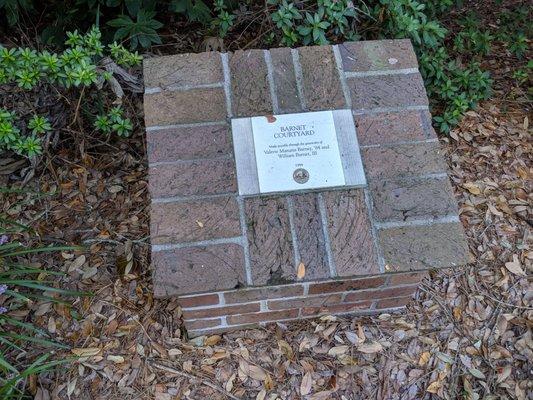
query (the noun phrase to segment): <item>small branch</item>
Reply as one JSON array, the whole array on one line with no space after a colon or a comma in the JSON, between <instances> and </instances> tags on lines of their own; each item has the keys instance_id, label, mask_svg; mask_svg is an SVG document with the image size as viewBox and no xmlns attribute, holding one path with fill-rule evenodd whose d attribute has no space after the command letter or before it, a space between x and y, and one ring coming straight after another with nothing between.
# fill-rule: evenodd
<instances>
[{"instance_id":1,"label":"small branch","mask_svg":"<svg viewBox=\"0 0 533 400\"><path fill-rule=\"evenodd\" d=\"M152 366L163 371L183 377L189 379L192 383L205 385L218 392L233 400L241 400L227 391L206 380L203 380L195 376L168 366L153 362L150 362Z\"/></svg>"}]
</instances>

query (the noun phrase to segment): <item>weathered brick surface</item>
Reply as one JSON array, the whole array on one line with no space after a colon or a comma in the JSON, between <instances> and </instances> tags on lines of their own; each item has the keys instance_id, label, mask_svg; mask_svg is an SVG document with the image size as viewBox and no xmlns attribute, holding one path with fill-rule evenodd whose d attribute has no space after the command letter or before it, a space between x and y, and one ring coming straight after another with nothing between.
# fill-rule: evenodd
<instances>
[{"instance_id":1,"label":"weathered brick surface","mask_svg":"<svg viewBox=\"0 0 533 400\"><path fill-rule=\"evenodd\" d=\"M268 80L268 73L263 51L261 50L251 50L249 51L238 51L230 55L229 63L231 74L232 104L232 109L233 115L238 117L253 116L273 113Z\"/></svg>"},{"instance_id":2,"label":"weathered brick surface","mask_svg":"<svg viewBox=\"0 0 533 400\"><path fill-rule=\"evenodd\" d=\"M273 69L274 84L280 113L302 112L301 102L299 97L295 74L291 51L289 48L276 48L270 50Z\"/></svg>"},{"instance_id":3,"label":"weathered brick surface","mask_svg":"<svg viewBox=\"0 0 533 400\"><path fill-rule=\"evenodd\" d=\"M298 49L303 81L302 86L306 106L309 111L326 110L341 108L345 108L346 104L340 80L339 73L331 46L322 46L318 47L303 47Z\"/></svg>"},{"instance_id":4,"label":"weathered brick surface","mask_svg":"<svg viewBox=\"0 0 533 400\"><path fill-rule=\"evenodd\" d=\"M388 286L392 286L408 284L413 284L421 282L428 275L427 272L411 272L409 273L399 273L391 274L388 282Z\"/></svg>"},{"instance_id":5,"label":"weathered brick surface","mask_svg":"<svg viewBox=\"0 0 533 400\"><path fill-rule=\"evenodd\" d=\"M219 326L221 324L221 320L220 318L216 318L214 319L198 320L192 321L188 321L186 322L188 331L189 330L193 330L211 328Z\"/></svg>"},{"instance_id":6,"label":"weathered brick surface","mask_svg":"<svg viewBox=\"0 0 533 400\"><path fill-rule=\"evenodd\" d=\"M144 101L145 123L147 127L158 125L184 124L191 123L224 121L226 118L226 112L225 95L222 88L203 88L183 91L168 91L157 93L144 95Z\"/></svg>"},{"instance_id":7,"label":"weathered brick surface","mask_svg":"<svg viewBox=\"0 0 533 400\"><path fill-rule=\"evenodd\" d=\"M323 279L330 277L330 272L328 264L328 259L326 251L325 242L319 208L318 201L316 194L309 193L309 194L294 195L292 198L294 207L293 211L294 213L293 217L294 227L299 247L300 262L304 263L305 269L304 280Z\"/></svg>"},{"instance_id":8,"label":"weathered brick surface","mask_svg":"<svg viewBox=\"0 0 533 400\"><path fill-rule=\"evenodd\" d=\"M199 54L183 54L151 58L145 58L143 62L144 72L144 83L147 88L159 87L163 89L171 85L182 86L192 86L221 83L223 80L223 73L220 53L216 52L207 52Z\"/></svg>"},{"instance_id":9,"label":"weathered brick surface","mask_svg":"<svg viewBox=\"0 0 533 400\"><path fill-rule=\"evenodd\" d=\"M342 280L318 283L309 284L309 293L310 295L334 292L343 292L348 291L370 289L379 287L385 284L386 280L383 276L375 276L371 277L368 277L351 280Z\"/></svg>"},{"instance_id":10,"label":"weathered brick surface","mask_svg":"<svg viewBox=\"0 0 533 400\"><path fill-rule=\"evenodd\" d=\"M402 297L379 300L376 305L376 310L381 309L394 308L403 307L410 303L413 299L412 296Z\"/></svg>"},{"instance_id":11,"label":"weathered brick surface","mask_svg":"<svg viewBox=\"0 0 533 400\"><path fill-rule=\"evenodd\" d=\"M347 83L350 90L352 101L352 108L356 110L369 110L384 107L423 106L428 105L428 100L426 95L422 78L417 72L412 74L387 75L383 76L371 76L352 78L347 79Z\"/></svg>"},{"instance_id":12,"label":"weathered brick surface","mask_svg":"<svg viewBox=\"0 0 533 400\"><path fill-rule=\"evenodd\" d=\"M306 307L302 308L301 313L302 316L314 316L328 314L336 314L355 313L363 311L367 311L373 303L371 300L367 300L354 303L346 303L334 305L319 307Z\"/></svg>"},{"instance_id":13,"label":"weathered brick surface","mask_svg":"<svg viewBox=\"0 0 533 400\"><path fill-rule=\"evenodd\" d=\"M151 244L180 243L233 237L241 235L239 212L235 197L222 197L210 199L183 202L161 203L153 203L151 213Z\"/></svg>"},{"instance_id":14,"label":"weathered brick surface","mask_svg":"<svg viewBox=\"0 0 533 400\"><path fill-rule=\"evenodd\" d=\"M201 295L189 297L181 297L178 299L180 304L182 308L216 305L219 303L219 298L218 294L207 294L205 295Z\"/></svg>"},{"instance_id":15,"label":"weathered brick surface","mask_svg":"<svg viewBox=\"0 0 533 400\"><path fill-rule=\"evenodd\" d=\"M224 296L226 304L240 303L268 299L274 299L284 297L294 297L303 295L303 286L300 284L296 284L292 285L274 286L260 288L248 289L228 292L224 292Z\"/></svg>"},{"instance_id":16,"label":"weathered brick surface","mask_svg":"<svg viewBox=\"0 0 533 400\"><path fill-rule=\"evenodd\" d=\"M363 300L374 299L372 300L379 299L395 297L408 296L414 294L418 287L418 285L413 285L411 286L389 287L383 289L371 290L364 290L348 293L345 297L344 301L349 303L358 301Z\"/></svg>"},{"instance_id":17,"label":"weathered brick surface","mask_svg":"<svg viewBox=\"0 0 533 400\"><path fill-rule=\"evenodd\" d=\"M253 285L271 285L289 283L295 280L296 273L295 269L288 210L285 197L258 197L245 200L245 207L252 274Z\"/></svg>"},{"instance_id":18,"label":"weathered brick surface","mask_svg":"<svg viewBox=\"0 0 533 400\"><path fill-rule=\"evenodd\" d=\"M189 161L163 165L151 166L149 172L149 186L152 198L178 197L183 197L195 195L203 195L233 193L237 193L237 185L235 169L235 163L233 159L223 158L222 159L200 160Z\"/></svg>"},{"instance_id":19,"label":"weathered brick surface","mask_svg":"<svg viewBox=\"0 0 533 400\"><path fill-rule=\"evenodd\" d=\"M401 40L389 40L369 41L349 42L339 45L344 71L362 72L371 71L384 71L411 68L417 68L418 66L416 55L409 39Z\"/></svg>"},{"instance_id":20,"label":"weathered brick surface","mask_svg":"<svg viewBox=\"0 0 533 400\"><path fill-rule=\"evenodd\" d=\"M385 261L390 271L403 271L450 267L468 263L468 249L461 223L440 223L423 226L412 226L384 229L379 232L379 239Z\"/></svg>"},{"instance_id":21,"label":"weathered brick surface","mask_svg":"<svg viewBox=\"0 0 533 400\"><path fill-rule=\"evenodd\" d=\"M247 313L256 312L260 311L260 303L248 303L246 304L240 304L232 306L218 307L201 309L189 310L183 310L183 315L184 319L193 319L210 318L234 314L242 314Z\"/></svg>"},{"instance_id":22,"label":"weathered brick surface","mask_svg":"<svg viewBox=\"0 0 533 400\"><path fill-rule=\"evenodd\" d=\"M237 325L241 324L256 323L266 321L272 321L285 319L296 318L298 315L299 310L294 309L292 310L272 311L268 312L254 313L238 315L228 316L227 320L228 324Z\"/></svg>"},{"instance_id":23,"label":"weathered brick surface","mask_svg":"<svg viewBox=\"0 0 533 400\"><path fill-rule=\"evenodd\" d=\"M165 297L200 292L217 291L236 287L245 283L244 256L242 246L235 244L223 244L198 247L191 247L169 250L152 252L152 263L154 267L154 292L156 297Z\"/></svg>"},{"instance_id":24,"label":"weathered brick surface","mask_svg":"<svg viewBox=\"0 0 533 400\"><path fill-rule=\"evenodd\" d=\"M147 148L148 160L150 163L183 160L189 160L201 158L210 158L230 154L232 154L232 145L230 131L228 125L214 125L212 126L178 127L164 129L152 132L147 132Z\"/></svg>"},{"instance_id":25,"label":"weathered brick surface","mask_svg":"<svg viewBox=\"0 0 533 400\"><path fill-rule=\"evenodd\" d=\"M328 229L335 266L338 276L349 276L379 273L379 267L371 230L371 226L364 197L364 193L362 189L326 192L323 194L328 218Z\"/></svg>"},{"instance_id":26,"label":"weathered brick surface","mask_svg":"<svg viewBox=\"0 0 533 400\"><path fill-rule=\"evenodd\" d=\"M371 145L392 144L397 142L408 141L422 140L426 139L423 123L421 111L416 110L414 111L406 111L391 113L368 114L356 115L355 120L358 139L361 146Z\"/></svg>"},{"instance_id":27,"label":"weathered brick surface","mask_svg":"<svg viewBox=\"0 0 533 400\"><path fill-rule=\"evenodd\" d=\"M370 188L374 209L374 217L379 221L408 221L423 218L429 219L458 213L455 199L448 178L433 179L372 181Z\"/></svg>"},{"instance_id":28,"label":"weathered brick surface","mask_svg":"<svg viewBox=\"0 0 533 400\"><path fill-rule=\"evenodd\" d=\"M268 308L271 310L278 310L295 308L306 307L319 307L331 305L340 303L342 299L342 295L338 293L321 296L307 297L309 296L293 299L287 299L268 301Z\"/></svg>"},{"instance_id":29,"label":"weathered brick surface","mask_svg":"<svg viewBox=\"0 0 533 400\"><path fill-rule=\"evenodd\" d=\"M441 173L446 172L446 164L442 155L440 147L438 143L430 142L428 143L421 143L414 145L399 145L391 147L375 147L362 149L362 156L367 179L371 180L376 179L382 179L407 177L411 177L426 174Z\"/></svg>"}]
</instances>

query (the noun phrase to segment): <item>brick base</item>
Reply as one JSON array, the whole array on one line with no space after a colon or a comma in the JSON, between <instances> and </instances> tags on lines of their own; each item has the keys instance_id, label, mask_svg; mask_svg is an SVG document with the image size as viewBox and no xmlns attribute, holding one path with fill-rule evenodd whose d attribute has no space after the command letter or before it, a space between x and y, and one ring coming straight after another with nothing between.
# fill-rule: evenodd
<instances>
[{"instance_id":1,"label":"brick base","mask_svg":"<svg viewBox=\"0 0 533 400\"><path fill-rule=\"evenodd\" d=\"M370 276L355 279L312 282L227 291L179 297L183 312L183 317L190 337L219 333L234 330L244 329L276 321L288 321L327 315L354 315L371 314L400 309L409 302L426 272L396 274L385 277Z\"/></svg>"}]
</instances>

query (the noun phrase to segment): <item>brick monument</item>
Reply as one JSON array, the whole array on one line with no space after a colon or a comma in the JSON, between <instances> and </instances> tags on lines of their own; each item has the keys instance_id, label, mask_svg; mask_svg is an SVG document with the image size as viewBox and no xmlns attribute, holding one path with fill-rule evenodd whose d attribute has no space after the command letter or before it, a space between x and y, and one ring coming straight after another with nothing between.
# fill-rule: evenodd
<instances>
[{"instance_id":1,"label":"brick monument","mask_svg":"<svg viewBox=\"0 0 533 400\"><path fill-rule=\"evenodd\" d=\"M467 263L468 249L437 138L431 126L428 102L413 50L408 39L346 43L342 45L179 55L145 59L144 64L145 89L144 104L148 146L153 280L156 297L178 296L189 336L226 331L274 321L285 321L327 314L372 313L404 308L428 269L457 266ZM295 144L296 162L283 154L296 135L312 135ZM270 129L273 133L263 149L260 142ZM316 160L312 170L298 160ZM279 123L295 119L304 123L290 126ZM303 168L281 169L282 162ZM329 135L327 140L315 140L319 133Z\"/></svg>"}]
</instances>

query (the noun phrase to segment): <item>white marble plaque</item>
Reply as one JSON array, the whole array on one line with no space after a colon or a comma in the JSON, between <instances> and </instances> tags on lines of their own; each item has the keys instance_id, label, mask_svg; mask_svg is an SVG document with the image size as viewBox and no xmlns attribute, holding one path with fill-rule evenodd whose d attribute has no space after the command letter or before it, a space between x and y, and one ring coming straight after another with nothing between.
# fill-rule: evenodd
<instances>
[{"instance_id":1,"label":"white marble plaque","mask_svg":"<svg viewBox=\"0 0 533 400\"><path fill-rule=\"evenodd\" d=\"M260 192L264 193L342 186L346 184L332 111L321 111L305 113L255 117L251 118L252 130L257 168L257 173Z\"/></svg>"}]
</instances>

